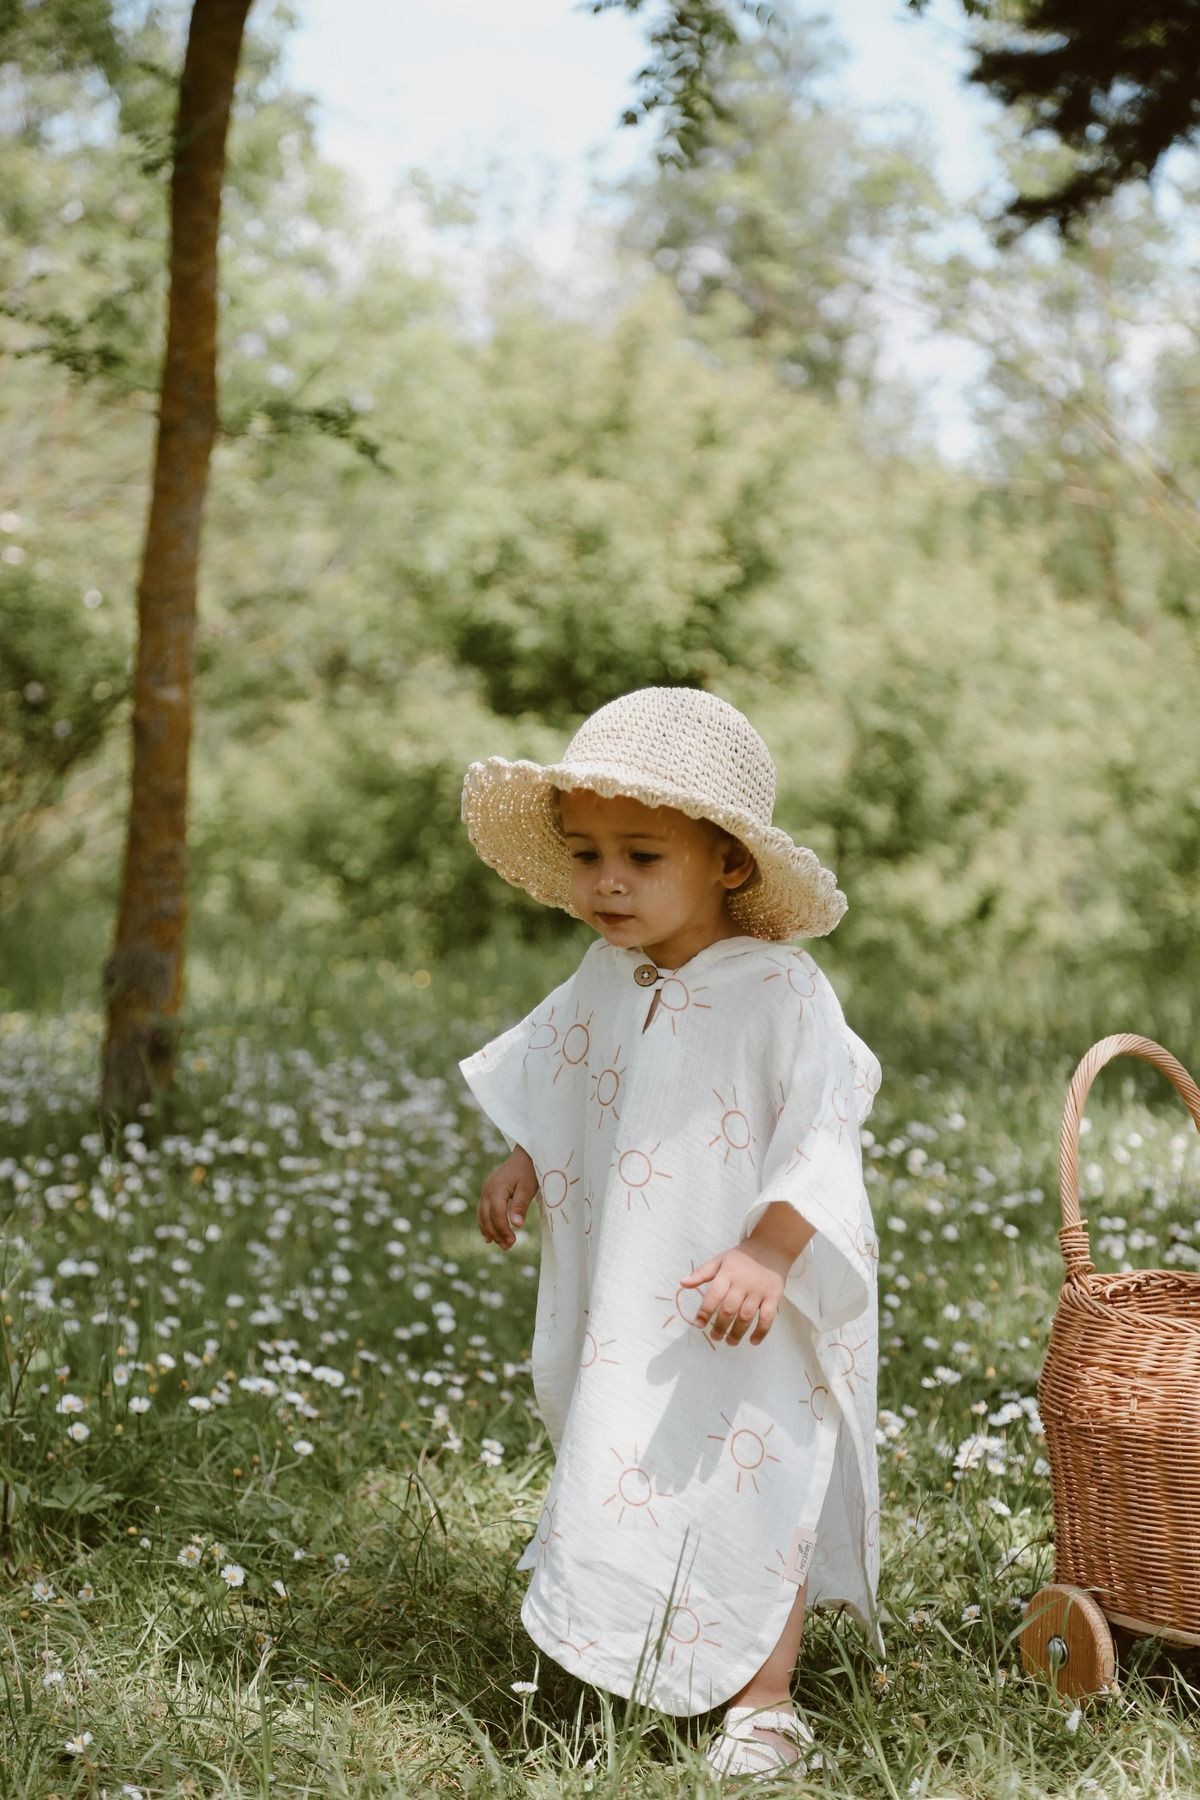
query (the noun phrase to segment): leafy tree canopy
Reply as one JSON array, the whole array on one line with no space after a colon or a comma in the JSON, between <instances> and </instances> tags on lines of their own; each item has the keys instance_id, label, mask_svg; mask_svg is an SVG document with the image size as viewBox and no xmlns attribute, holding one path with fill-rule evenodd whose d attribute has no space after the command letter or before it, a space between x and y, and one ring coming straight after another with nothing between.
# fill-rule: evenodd
<instances>
[{"instance_id":1,"label":"leafy tree canopy","mask_svg":"<svg viewBox=\"0 0 1200 1800\"><path fill-rule=\"evenodd\" d=\"M1075 154L1069 174L1042 192L1021 192L1009 206L1010 217L1024 226L1051 219L1064 230L1123 184L1150 176L1171 146L1193 140L1200 125L1200 0L1159 0L1150 6L1121 4L1119 0L1024 0L1015 6L990 0L963 0L965 11L986 21L989 29L977 48L970 76L1007 104L1027 109L1030 130L1050 131ZM908 0L914 11L924 10L928 0Z\"/></svg>"},{"instance_id":2,"label":"leafy tree canopy","mask_svg":"<svg viewBox=\"0 0 1200 1800\"><path fill-rule=\"evenodd\" d=\"M714 90L713 67L721 56L740 41L739 21L750 18L767 30L777 24L777 9L761 0L668 0L652 18L647 32L650 56L635 78L640 89L636 102L623 111L620 122L630 127L652 117L659 127L657 158L665 165L686 166L707 143L713 123L729 117L721 98ZM620 9L634 16L651 12L645 0L589 0L594 14Z\"/></svg>"}]
</instances>

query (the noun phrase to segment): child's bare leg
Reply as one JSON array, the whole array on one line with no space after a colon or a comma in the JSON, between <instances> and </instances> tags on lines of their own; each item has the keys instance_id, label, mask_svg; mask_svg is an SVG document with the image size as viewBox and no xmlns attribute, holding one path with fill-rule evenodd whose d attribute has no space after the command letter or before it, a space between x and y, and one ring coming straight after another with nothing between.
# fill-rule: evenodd
<instances>
[{"instance_id":1,"label":"child's bare leg","mask_svg":"<svg viewBox=\"0 0 1200 1800\"><path fill-rule=\"evenodd\" d=\"M728 1703L758 1708L791 1709L791 1683L799 1653L804 1622L807 1587L807 1581L799 1590L778 1641L761 1667ZM775 1745L786 1755L795 1756L795 1745L783 1735L755 1726L756 1735Z\"/></svg>"}]
</instances>

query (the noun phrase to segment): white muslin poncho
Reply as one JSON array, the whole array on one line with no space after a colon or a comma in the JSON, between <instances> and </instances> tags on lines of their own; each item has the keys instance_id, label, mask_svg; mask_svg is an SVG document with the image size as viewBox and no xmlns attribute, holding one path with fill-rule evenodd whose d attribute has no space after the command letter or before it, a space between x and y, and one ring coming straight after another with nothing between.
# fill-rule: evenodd
<instances>
[{"instance_id":1,"label":"white muslin poncho","mask_svg":"<svg viewBox=\"0 0 1200 1800\"><path fill-rule=\"evenodd\" d=\"M540 1179L541 1263L532 1354L534 1395L557 1459L538 1525L517 1566L533 1571L520 1614L530 1636L546 1654L585 1680L679 1716L705 1712L738 1692L775 1646L806 1574L809 1605L846 1606L882 1652L875 1603L879 1534L875 1425L878 1249L862 1175L859 1129L880 1083L879 1061L846 1024L835 993L807 950L743 935L714 942L677 971L654 971L643 952L593 943L575 973L522 1021L460 1065L477 1101L506 1138L528 1151ZM817 1232L791 1269L777 1320L761 1344L713 1343L693 1321L704 1290L680 1288L679 1279L747 1234L771 1201L790 1202Z\"/></svg>"}]
</instances>

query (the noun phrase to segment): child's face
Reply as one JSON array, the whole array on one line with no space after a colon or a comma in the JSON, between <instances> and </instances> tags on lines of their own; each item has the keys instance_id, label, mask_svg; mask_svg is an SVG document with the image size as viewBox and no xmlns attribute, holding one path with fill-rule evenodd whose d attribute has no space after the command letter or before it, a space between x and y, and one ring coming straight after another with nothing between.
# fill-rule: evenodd
<instances>
[{"instance_id":1,"label":"child's face","mask_svg":"<svg viewBox=\"0 0 1200 1800\"><path fill-rule=\"evenodd\" d=\"M643 949L666 967L677 967L715 939L737 934L724 903L728 892L742 885L754 869L753 859L745 848L707 821L692 818L670 807L652 808L624 795L609 798L581 789L559 794L559 816L571 855L571 901L577 913L613 946Z\"/></svg>"}]
</instances>

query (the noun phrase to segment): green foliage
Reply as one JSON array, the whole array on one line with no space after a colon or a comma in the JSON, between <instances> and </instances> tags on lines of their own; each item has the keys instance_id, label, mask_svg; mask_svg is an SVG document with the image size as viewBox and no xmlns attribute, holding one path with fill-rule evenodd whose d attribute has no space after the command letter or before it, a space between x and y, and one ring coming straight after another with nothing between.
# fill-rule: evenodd
<instances>
[{"instance_id":1,"label":"green foliage","mask_svg":"<svg viewBox=\"0 0 1200 1800\"><path fill-rule=\"evenodd\" d=\"M113 82L124 61L124 49L114 17L113 0L0 0L0 62L18 62L48 70L76 72L94 71Z\"/></svg>"},{"instance_id":2,"label":"green foliage","mask_svg":"<svg viewBox=\"0 0 1200 1800\"><path fill-rule=\"evenodd\" d=\"M641 89L636 102L621 114L621 123L632 127L652 117L659 126L657 157L663 166L686 165L708 144L713 123L727 118L714 71L723 53L741 41L739 27L747 19L770 31L778 27L780 9L761 0L663 0L648 30L649 59L636 76ZM635 15L648 11L645 0L586 0L594 14L620 9Z\"/></svg>"},{"instance_id":3,"label":"green foliage","mask_svg":"<svg viewBox=\"0 0 1200 1800\"><path fill-rule=\"evenodd\" d=\"M61 805L70 774L90 762L105 739L112 718L122 709L128 690L125 646L96 619L88 604L101 598L90 590L86 595L33 575L21 564L0 563L0 810L0 893L10 892L28 840ZM57 856L79 849L80 833L76 826Z\"/></svg>"},{"instance_id":4,"label":"green foliage","mask_svg":"<svg viewBox=\"0 0 1200 1800\"><path fill-rule=\"evenodd\" d=\"M629 247L669 277L709 354L727 358L733 341L745 340L786 386L840 398L868 398L876 384L881 331L875 296L888 288L891 265L910 259L914 244L942 219L943 205L918 143L878 142L851 116L827 106L826 93L839 51L817 23L801 23L785 8L791 27L727 46L714 63L714 88L722 109L702 153L685 165L626 183L631 206L621 234Z\"/></svg>"},{"instance_id":5,"label":"green foliage","mask_svg":"<svg viewBox=\"0 0 1200 1800\"><path fill-rule=\"evenodd\" d=\"M31 23L0 37L0 65L12 83L16 131L0 134L0 230L10 250L0 292L1 356L46 360L111 397L156 394L164 339L169 185L178 82L190 8L181 0L111 16L105 0L96 0L94 20L82 19L55 60ZM281 82L282 41L294 18L286 4L252 10L243 48L228 151L221 234L222 431L232 436L318 434L340 440L370 462L379 455L352 398L324 383L324 361L296 370L287 359L292 312L334 306L340 287L335 246L348 221L346 179L316 158L312 103Z\"/></svg>"},{"instance_id":6,"label":"green foliage","mask_svg":"<svg viewBox=\"0 0 1200 1800\"><path fill-rule=\"evenodd\" d=\"M1140 7L1135 14L1098 8L1083 0L1022 0L1011 15L999 9L998 24L979 47L970 74L1008 106L1026 109L1030 132L1053 133L1074 152L1075 168L1045 194L1018 193L1009 209L1023 225L1048 219L1068 228L1123 184L1148 178L1173 144L1194 142L1200 118L1200 16L1193 5L1163 4Z\"/></svg>"},{"instance_id":7,"label":"green foliage","mask_svg":"<svg viewBox=\"0 0 1200 1800\"><path fill-rule=\"evenodd\" d=\"M709 685L726 669L771 670L781 680L809 666L795 611L771 606L788 588L783 524L802 512L808 475L828 432L819 412L794 407L765 374L749 366L729 378L710 370L678 331L667 296L650 291L602 338L524 313L499 319L483 373L495 410L494 433L511 446L509 487L481 497L458 564L449 566L430 598L450 628L450 647L458 662L475 672L487 704L500 716L536 715L562 726L631 687L656 684Z\"/></svg>"},{"instance_id":8,"label":"green foliage","mask_svg":"<svg viewBox=\"0 0 1200 1800\"><path fill-rule=\"evenodd\" d=\"M712 66L732 110L693 170L666 169L637 194L602 297L564 295L514 252L489 262L465 199L418 177L404 199L424 213L423 258L398 236L364 228L347 183L315 155L309 105L278 82L281 14L262 15L235 123L222 237L222 436L213 459L201 584L190 832L192 928L197 949L236 929L414 965L578 933L479 864L457 816L462 769L487 754L555 757L583 713L645 683L703 684L746 708L773 748L780 773L776 820L835 867L851 907L826 953L866 1024L930 1044L989 1026L1077 1041L1092 1027L1185 1030L1200 963L1195 917L1197 684L1193 282L1177 232L1147 206L1129 201L1064 250L1031 240L1008 256L934 253L938 199L902 144L872 144L817 98L827 49L804 32L729 48ZM72 71L20 65L38 128L0 138L14 294L65 321L36 356L37 329L10 319L0 430L15 449L0 497L6 638L4 927L15 944L49 911L64 915L47 974L69 992L65 956L106 935L122 842L129 745L120 725L152 440L164 192L137 164L170 113L151 65L170 67L181 14L153 14L119 83L124 123ZM986 360L980 469L946 470L878 421L905 407L877 377L865 239L906 267L941 327L969 338ZM1154 343L1151 378L1129 378L1138 320L1153 302L1177 322ZM720 276L688 293L680 271L715 245ZM106 343L118 363L86 386L68 374ZM53 96L63 98L75 132L42 130ZM31 679L56 698L52 715L22 697ZM71 706L66 748L47 722Z\"/></svg>"}]
</instances>

